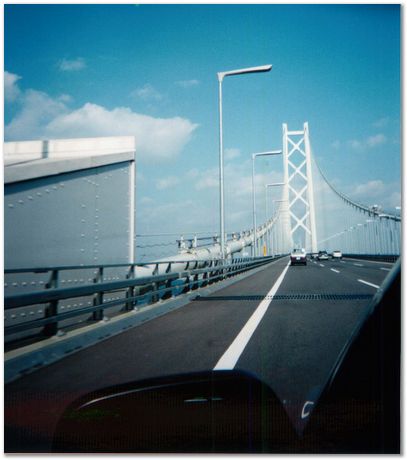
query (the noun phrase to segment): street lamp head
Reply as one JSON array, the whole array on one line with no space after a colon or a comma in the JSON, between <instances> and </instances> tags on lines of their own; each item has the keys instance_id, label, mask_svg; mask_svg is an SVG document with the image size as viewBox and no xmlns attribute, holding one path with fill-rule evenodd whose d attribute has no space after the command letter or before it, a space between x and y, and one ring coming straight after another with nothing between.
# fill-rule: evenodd
<instances>
[{"instance_id":1,"label":"street lamp head","mask_svg":"<svg viewBox=\"0 0 407 460\"><path fill-rule=\"evenodd\" d=\"M285 182L281 182L279 183L272 183L264 185L267 187L279 186L283 186L287 184Z\"/></svg>"},{"instance_id":2,"label":"street lamp head","mask_svg":"<svg viewBox=\"0 0 407 460\"><path fill-rule=\"evenodd\" d=\"M234 70L230 71L220 72L217 73L219 82L223 81L223 78L227 76L239 75L243 74L252 73L256 73L267 72L271 70L272 69L272 65L264 65L262 66L253 67L247 68Z\"/></svg>"},{"instance_id":3,"label":"street lamp head","mask_svg":"<svg viewBox=\"0 0 407 460\"><path fill-rule=\"evenodd\" d=\"M252 156L253 159L258 156L266 156L277 155L282 153L282 150L272 150L274 151L270 151L255 153L253 153Z\"/></svg>"}]
</instances>

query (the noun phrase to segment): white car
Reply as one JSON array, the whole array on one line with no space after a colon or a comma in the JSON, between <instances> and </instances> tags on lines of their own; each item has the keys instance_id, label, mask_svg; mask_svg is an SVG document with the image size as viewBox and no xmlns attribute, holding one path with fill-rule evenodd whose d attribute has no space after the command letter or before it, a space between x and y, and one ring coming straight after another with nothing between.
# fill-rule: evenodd
<instances>
[{"instance_id":1,"label":"white car","mask_svg":"<svg viewBox=\"0 0 407 460\"><path fill-rule=\"evenodd\" d=\"M295 249L291 252L290 257L291 266L292 265L301 264L306 266L307 262L305 250L301 249Z\"/></svg>"},{"instance_id":2,"label":"white car","mask_svg":"<svg viewBox=\"0 0 407 460\"><path fill-rule=\"evenodd\" d=\"M342 259L343 256L341 251L337 250L334 250L332 254L332 259Z\"/></svg>"}]
</instances>

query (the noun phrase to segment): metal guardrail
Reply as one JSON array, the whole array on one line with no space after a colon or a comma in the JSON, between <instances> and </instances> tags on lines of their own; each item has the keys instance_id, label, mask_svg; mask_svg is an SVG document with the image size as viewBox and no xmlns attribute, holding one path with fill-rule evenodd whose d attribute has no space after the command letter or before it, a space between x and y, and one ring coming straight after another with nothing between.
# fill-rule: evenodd
<instances>
[{"instance_id":1,"label":"metal guardrail","mask_svg":"<svg viewBox=\"0 0 407 460\"><path fill-rule=\"evenodd\" d=\"M94 320L108 319L105 315L105 310L122 305L121 311L126 312L177 296L268 263L281 257L234 259L225 263L220 260L194 261L177 261L177 264L185 263L185 270L178 272L171 272L171 261L135 264L120 264L102 265L48 267L5 270L5 274L28 273L50 273L50 279L43 290L4 296L4 303L5 311L17 311L31 305L45 305L43 317L36 319L5 326L5 336L21 332L42 328L40 334L48 337L57 334L59 329L58 323L67 319L88 314ZM97 274L93 283L72 287L59 287L60 273L65 270L95 269ZM93 305L69 311L61 312L59 308L59 302L65 299L75 299L84 296L93 296ZM128 267L127 279L107 282L103 281L103 273L106 268ZM146 266L155 266L152 276L135 277L135 267ZM105 294L124 290L126 294L124 298L108 301L104 301ZM159 272L159 265L166 265L165 274L153 274Z\"/></svg>"}]
</instances>

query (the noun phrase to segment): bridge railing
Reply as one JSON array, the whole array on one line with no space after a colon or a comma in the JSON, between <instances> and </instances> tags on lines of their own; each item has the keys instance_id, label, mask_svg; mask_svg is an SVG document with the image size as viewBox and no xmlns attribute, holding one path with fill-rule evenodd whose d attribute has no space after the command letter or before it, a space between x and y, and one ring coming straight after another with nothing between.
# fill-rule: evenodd
<instances>
[{"instance_id":1,"label":"bridge railing","mask_svg":"<svg viewBox=\"0 0 407 460\"><path fill-rule=\"evenodd\" d=\"M171 272L172 261L164 261L149 263L49 267L26 269L5 270L5 278L20 275L27 277L38 275L49 277L47 282L42 281L43 288L26 292L18 292L4 296L5 316L5 337L7 342L17 342L28 337L45 338L55 335L62 335L67 331L98 321L107 321L112 317L178 296L268 263L278 257L232 259L226 262L221 260L191 261L177 261L177 264L184 263L185 269L178 272ZM61 287L61 281L64 273L88 272L91 270L95 278L82 277L81 281L93 281L77 286ZM116 280L105 276L107 269L125 269L127 273L123 279ZM152 267L152 276L136 276L137 267Z\"/></svg>"}]
</instances>

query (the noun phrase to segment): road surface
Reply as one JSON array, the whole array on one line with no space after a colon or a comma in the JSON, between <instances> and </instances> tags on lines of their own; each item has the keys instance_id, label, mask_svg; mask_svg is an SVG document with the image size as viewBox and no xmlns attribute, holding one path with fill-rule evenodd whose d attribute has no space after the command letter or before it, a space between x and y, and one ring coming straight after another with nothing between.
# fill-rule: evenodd
<instances>
[{"instance_id":1,"label":"road surface","mask_svg":"<svg viewBox=\"0 0 407 460\"><path fill-rule=\"evenodd\" d=\"M391 264L348 259L341 261L309 261L307 266L288 266L288 258L283 258L269 265L263 270L207 297L199 297L188 305L79 352L5 386L4 406L6 431L5 452L48 452L55 424L66 406L79 396L102 387L156 376L221 368L234 367L252 372L267 383L284 403L293 419L299 416L302 405L324 383L342 348L361 319L371 298L390 270Z\"/></svg>"}]
</instances>

